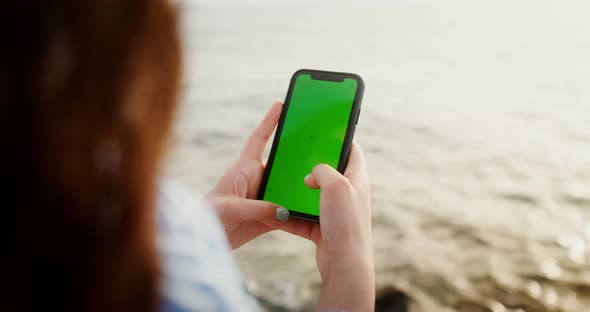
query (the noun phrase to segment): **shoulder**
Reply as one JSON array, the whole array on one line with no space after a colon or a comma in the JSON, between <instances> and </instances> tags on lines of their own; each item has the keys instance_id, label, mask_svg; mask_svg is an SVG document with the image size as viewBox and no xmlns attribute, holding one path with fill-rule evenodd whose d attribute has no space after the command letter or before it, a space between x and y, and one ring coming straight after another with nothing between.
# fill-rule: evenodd
<instances>
[{"instance_id":1,"label":"shoulder","mask_svg":"<svg viewBox=\"0 0 590 312\"><path fill-rule=\"evenodd\" d=\"M169 180L161 180L157 203L157 241L162 260L163 274L162 290L163 294L163 310L170 311L219 311L250 310L255 307L253 299L246 293L237 267L231 255L230 249L224 233L215 213L206 201L196 199L183 187Z\"/></svg>"}]
</instances>

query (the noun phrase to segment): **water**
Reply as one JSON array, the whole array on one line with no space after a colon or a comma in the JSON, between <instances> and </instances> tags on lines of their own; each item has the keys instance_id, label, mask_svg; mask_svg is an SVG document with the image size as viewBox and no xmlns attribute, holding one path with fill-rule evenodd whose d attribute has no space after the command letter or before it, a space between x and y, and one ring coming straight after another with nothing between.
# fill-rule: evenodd
<instances>
[{"instance_id":1,"label":"water","mask_svg":"<svg viewBox=\"0 0 590 312\"><path fill-rule=\"evenodd\" d=\"M299 4L255 1L247 4L184 3L182 24L187 60L183 87L184 97L173 139L173 149L168 161L168 172L203 194L237 156L246 137L273 101L284 97L291 74L300 67L355 72L365 79L366 91L356 137L365 151L371 178L377 279L379 288L394 287L409 295L411 311L590 311L590 53L590 5L583 1L402 1L362 3L327 2ZM248 289L271 306L294 310L308 308L317 298L320 282L315 263L314 245L284 233L270 233L250 243L236 252Z\"/></svg>"}]
</instances>

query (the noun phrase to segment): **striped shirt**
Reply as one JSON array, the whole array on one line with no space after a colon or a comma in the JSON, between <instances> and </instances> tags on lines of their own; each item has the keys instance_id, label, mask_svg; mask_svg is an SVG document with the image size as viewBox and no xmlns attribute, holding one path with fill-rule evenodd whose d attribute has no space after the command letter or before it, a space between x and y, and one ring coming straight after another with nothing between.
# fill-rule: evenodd
<instances>
[{"instance_id":1,"label":"striped shirt","mask_svg":"<svg viewBox=\"0 0 590 312\"><path fill-rule=\"evenodd\" d=\"M157 242L162 261L163 272L161 311L249 311L258 310L255 300L248 295L243 285L241 276L232 256L224 231L214 211L206 202L197 200L186 190L179 185L164 179L160 184L160 190L157 202Z\"/></svg>"}]
</instances>

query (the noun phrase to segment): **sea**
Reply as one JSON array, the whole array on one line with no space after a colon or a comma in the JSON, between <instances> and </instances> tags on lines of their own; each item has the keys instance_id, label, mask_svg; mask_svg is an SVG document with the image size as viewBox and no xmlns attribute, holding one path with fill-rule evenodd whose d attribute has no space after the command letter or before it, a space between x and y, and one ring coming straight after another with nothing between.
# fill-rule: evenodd
<instances>
[{"instance_id":1,"label":"sea","mask_svg":"<svg viewBox=\"0 0 590 312\"><path fill-rule=\"evenodd\" d=\"M292 74L300 68L353 72L363 76L366 87L355 138L364 150L371 182L375 263L378 291L403 298L409 311L456 311L499 312L550 311L577 312L590 311L590 1L511 0L273 1L207 1L178 1L185 58L181 101L166 163L166 173L188 186L196 194L205 194L236 159L246 139L274 100L283 100ZM247 290L269 311L312 311L321 286L312 242L281 232L268 233L233 252L242 272Z\"/></svg>"}]
</instances>

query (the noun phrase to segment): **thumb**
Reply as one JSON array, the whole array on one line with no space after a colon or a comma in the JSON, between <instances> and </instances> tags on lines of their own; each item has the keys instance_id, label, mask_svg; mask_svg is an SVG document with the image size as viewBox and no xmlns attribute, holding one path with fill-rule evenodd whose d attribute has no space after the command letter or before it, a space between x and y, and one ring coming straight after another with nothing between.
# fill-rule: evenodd
<instances>
[{"instance_id":1,"label":"thumb","mask_svg":"<svg viewBox=\"0 0 590 312\"><path fill-rule=\"evenodd\" d=\"M346 182L346 178L336 170L330 166L326 164L320 164L315 167L310 174L305 177L304 181L307 186L311 188L317 189L318 188L323 189L334 183L340 184Z\"/></svg>"},{"instance_id":2,"label":"thumb","mask_svg":"<svg viewBox=\"0 0 590 312\"><path fill-rule=\"evenodd\" d=\"M243 221L257 221L268 225L275 226L283 221L286 221L289 217L288 211L284 208L270 202L259 200L252 200L240 198L236 199L240 202L233 206L238 207L233 212L233 216Z\"/></svg>"}]
</instances>

